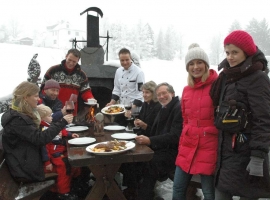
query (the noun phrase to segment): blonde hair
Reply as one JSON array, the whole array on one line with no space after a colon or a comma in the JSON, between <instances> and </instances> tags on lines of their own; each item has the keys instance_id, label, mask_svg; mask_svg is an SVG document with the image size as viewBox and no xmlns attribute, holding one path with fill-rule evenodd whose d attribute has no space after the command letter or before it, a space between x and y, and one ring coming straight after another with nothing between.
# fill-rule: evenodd
<instances>
[{"instance_id":1,"label":"blonde hair","mask_svg":"<svg viewBox=\"0 0 270 200\"><path fill-rule=\"evenodd\" d=\"M40 121L39 117L36 112L25 100L26 97L29 97L38 93L40 90L38 86L36 84L28 82L29 81L25 81L21 83L14 89L13 94L12 105L12 109L24 114L27 115L33 119L35 123L39 126Z\"/></svg>"},{"instance_id":2,"label":"blonde hair","mask_svg":"<svg viewBox=\"0 0 270 200\"><path fill-rule=\"evenodd\" d=\"M209 68L208 64L204 61L203 62L205 63L205 67L206 69L204 74L202 75L201 80L203 82L205 82L209 76ZM194 87L195 83L194 84L194 79L188 70L188 76L187 80L188 86L193 87ZM187 66L187 68L189 64L188 62Z\"/></svg>"},{"instance_id":3,"label":"blonde hair","mask_svg":"<svg viewBox=\"0 0 270 200\"><path fill-rule=\"evenodd\" d=\"M152 100L155 102L157 102L157 98L156 96L155 89L157 85L154 81L150 81L145 83L141 86L141 90L145 89L143 90L149 90L153 95Z\"/></svg>"},{"instance_id":4,"label":"blonde hair","mask_svg":"<svg viewBox=\"0 0 270 200\"><path fill-rule=\"evenodd\" d=\"M52 111L50 107L43 105L45 104L41 104L37 106L37 110L39 114L41 119L42 119L46 117L51 115L52 113Z\"/></svg>"}]
</instances>

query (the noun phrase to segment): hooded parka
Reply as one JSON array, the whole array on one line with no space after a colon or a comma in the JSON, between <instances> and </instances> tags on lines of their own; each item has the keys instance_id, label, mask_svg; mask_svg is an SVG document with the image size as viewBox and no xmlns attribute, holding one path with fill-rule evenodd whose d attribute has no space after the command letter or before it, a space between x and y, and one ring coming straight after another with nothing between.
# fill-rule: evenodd
<instances>
[{"instance_id":1,"label":"hooded parka","mask_svg":"<svg viewBox=\"0 0 270 200\"><path fill-rule=\"evenodd\" d=\"M238 74L233 74L231 79L228 80L225 86L224 100L229 100L233 99L243 103L248 106L249 118L249 122L247 128L242 132L244 141L237 138L233 149L232 140L232 136L234 133L219 131L219 151L217 167L216 179L215 183L218 190L236 196L251 198L257 198L270 197L270 187L269 164L269 160L268 156L270 144L270 83L268 75L262 70L258 70L246 76L244 75L249 68L253 68L264 65L263 70L267 67L263 64L267 62L262 52L259 49L256 54L251 57L248 57L244 62L237 66L230 68L226 59L220 64L219 68L223 68L229 70L235 70L236 67L241 68L239 73L243 74L241 78L234 81L230 81ZM251 176L246 169L250 161L250 155L264 159L263 166L263 177Z\"/></svg>"}]
</instances>

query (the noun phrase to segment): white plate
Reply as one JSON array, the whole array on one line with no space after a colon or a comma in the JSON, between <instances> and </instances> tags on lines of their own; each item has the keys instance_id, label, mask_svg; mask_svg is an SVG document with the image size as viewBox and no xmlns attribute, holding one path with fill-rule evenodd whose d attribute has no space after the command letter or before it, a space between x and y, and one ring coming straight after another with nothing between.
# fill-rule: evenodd
<instances>
[{"instance_id":1,"label":"white plate","mask_svg":"<svg viewBox=\"0 0 270 200\"><path fill-rule=\"evenodd\" d=\"M110 125L108 126L104 126L104 129L107 130L123 130L126 128L124 126L114 125Z\"/></svg>"},{"instance_id":2,"label":"white plate","mask_svg":"<svg viewBox=\"0 0 270 200\"><path fill-rule=\"evenodd\" d=\"M86 126L74 126L66 128L67 131L74 132L79 132L83 131L88 130L88 127Z\"/></svg>"},{"instance_id":3,"label":"white plate","mask_svg":"<svg viewBox=\"0 0 270 200\"><path fill-rule=\"evenodd\" d=\"M111 137L115 139L119 139L126 140L134 139L137 135L132 133L114 133L116 134L112 134Z\"/></svg>"},{"instance_id":4,"label":"white plate","mask_svg":"<svg viewBox=\"0 0 270 200\"><path fill-rule=\"evenodd\" d=\"M93 105L91 106L98 104L96 103L91 103L91 104L87 102L83 102L88 105Z\"/></svg>"},{"instance_id":5,"label":"white plate","mask_svg":"<svg viewBox=\"0 0 270 200\"><path fill-rule=\"evenodd\" d=\"M103 108L101 111L103 114L110 115L116 115L124 113L125 111L124 105L119 104L115 104L115 105L108 106ZM122 112L116 113L108 113L104 111L111 107L113 107L114 106L118 106L123 108L124 110Z\"/></svg>"},{"instance_id":6,"label":"white plate","mask_svg":"<svg viewBox=\"0 0 270 200\"><path fill-rule=\"evenodd\" d=\"M68 143L74 145L81 145L90 144L96 141L96 140L95 138L87 137L79 137L81 138L76 138L68 140Z\"/></svg>"},{"instance_id":7,"label":"white plate","mask_svg":"<svg viewBox=\"0 0 270 200\"><path fill-rule=\"evenodd\" d=\"M101 144L99 143L93 144L87 147L86 146L86 151L94 154L101 155L108 155L121 153L129 150L135 147L135 143L130 141L127 141L126 146L127 148L123 150L118 151L104 152L95 152L92 150L97 144ZM103 143L108 143L106 142L100 142Z\"/></svg>"}]
</instances>

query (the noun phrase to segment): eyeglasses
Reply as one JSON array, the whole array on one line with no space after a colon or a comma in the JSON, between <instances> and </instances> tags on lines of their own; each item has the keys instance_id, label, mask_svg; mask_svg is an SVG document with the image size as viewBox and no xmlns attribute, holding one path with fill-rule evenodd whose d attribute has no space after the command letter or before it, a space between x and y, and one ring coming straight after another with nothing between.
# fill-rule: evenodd
<instances>
[{"instance_id":1,"label":"eyeglasses","mask_svg":"<svg viewBox=\"0 0 270 200\"><path fill-rule=\"evenodd\" d=\"M157 93L157 97L165 96L169 94L169 92L167 91L162 91L164 92Z\"/></svg>"}]
</instances>

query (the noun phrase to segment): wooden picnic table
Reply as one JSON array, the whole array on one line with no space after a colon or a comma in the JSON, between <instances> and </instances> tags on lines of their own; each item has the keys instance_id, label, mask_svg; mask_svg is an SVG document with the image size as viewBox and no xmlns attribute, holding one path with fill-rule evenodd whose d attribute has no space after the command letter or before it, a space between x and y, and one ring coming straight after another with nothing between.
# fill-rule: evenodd
<instances>
[{"instance_id":1,"label":"wooden picnic table","mask_svg":"<svg viewBox=\"0 0 270 200\"><path fill-rule=\"evenodd\" d=\"M68 159L72 167L79 167L88 166L91 171L95 177L96 181L92 188L87 195L86 200L102 200L105 194L109 197L110 200L126 200L126 199L121 190L116 183L114 178L120 167L122 163L135 162L145 162L151 160L153 156L154 152L148 146L135 143L135 147L132 149L122 153L107 155L98 155L87 152L85 148L89 145L80 146L76 146L67 144ZM89 128L84 135L96 138L96 143L113 140L111 134L122 131L105 131L105 136L94 136L94 131L92 127Z\"/></svg>"}]
</instances>

